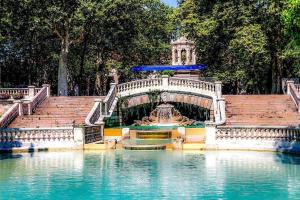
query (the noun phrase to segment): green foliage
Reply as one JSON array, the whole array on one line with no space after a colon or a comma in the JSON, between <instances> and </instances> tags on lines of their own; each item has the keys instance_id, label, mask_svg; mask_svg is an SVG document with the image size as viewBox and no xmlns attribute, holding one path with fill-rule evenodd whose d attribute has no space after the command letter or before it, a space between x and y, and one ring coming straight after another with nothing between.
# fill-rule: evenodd
<instances>
[{"instance_id":1,"label":"green foliage","mask_svg":"<svg viewBox=\"0 0 300 200\"><path fill-rule=\"evenodd\" d=\"M286 42L283 33L283 24L281 20L281 14L285 6L284 0L273 1L269 0L261 1L256 0L254 1L243 0L239 1L227 0L223 1L217 0L182 0L176 13L180 21L183 34L187 35L197 43L198 63L203 63L208 65L208 75L223 81L226 93L277 93L281 92L281 80L286 73L288 63L282 56Z\"/></svg>"},{"instance_id":2,"label":"green foliage","mask_svg":"<svg viewBox=\"0 0 300 200\"><path fill-rule=\"evenodd\" d=\"M75 84L79 84L81 94L89 95L96 94L105 94L109 85L108 75L111 68L117 69L120 75L120 81L126 81L132 79L134 75L129 69L133 66L140 64L149 64L168 63L170 59L169 45L174 27L171 19L173 10L158 0L120 0L116 1L108 0L86 0L56 1L20 0L12 1L4 0L0 8L0 80L0 85L9 86L14 86L34 84L50 83L55 93L59 75L58 66L60 62L66 70L66 76L62 77L67 79L70 95Z\"/></svg>"}]
</instances>

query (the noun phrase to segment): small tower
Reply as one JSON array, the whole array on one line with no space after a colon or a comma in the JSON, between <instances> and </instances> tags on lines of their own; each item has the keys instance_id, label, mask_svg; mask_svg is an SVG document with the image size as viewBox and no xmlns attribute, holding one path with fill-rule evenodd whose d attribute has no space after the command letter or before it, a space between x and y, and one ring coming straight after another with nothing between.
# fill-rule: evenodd
<instances>
[{"instance_id":1,"label":"small tower","mask_svg":"<svg viewBox=\"0 0 300 200\"><path fill-rule=\"evenodd\" d=\"M195 65L196 63L195 42L189 40L185 37L180 37L179 39L171 43L172 51L172 65Z\"/></svg>"}]
</instances>

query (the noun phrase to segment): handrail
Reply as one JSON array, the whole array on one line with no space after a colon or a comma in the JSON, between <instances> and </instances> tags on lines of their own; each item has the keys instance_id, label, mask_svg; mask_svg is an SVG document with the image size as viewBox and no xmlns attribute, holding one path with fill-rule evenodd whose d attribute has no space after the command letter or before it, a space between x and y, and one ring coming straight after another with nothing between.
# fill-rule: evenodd
<instances>
[{"instance_id":1,"label":"handrail","mask_svg":"<svg viewBox=\"0 0 300 200\"><path fill-rule=\"evenodd\" d=\"M108 94L105 99L104 99L102 108L101 113L104 115L109 115L109 113L116 97L117 95L117 88L116 84L111 84L111 87L108 93Z\"/></svg>"},{"instance_id":2,"label":"handrail","mask_svg":"<svg viewBox=\"0 0 300 200\"><path fill-rule=\"evenodd\" d=\"M0 127L4 127L8 126L10 122L14 120L19 114L19 103L14 103L12 107L10 107L10 109L5 112L0 118Z\"/></svg>"},{"instance_id":3,"label":"handrail","mask_svg":"<svg viewBox=\"0 0 300 200\"><path fill-rule=\"evenodd\" d=\"M86 125L91 126L98 120L100 116L101 104L102 102L97 100L96 99L93 107L87 116L85 120Z\"/></svg>"},{"instance_id":4,"label":"handrail","mask_svg":"<svg viewBox=\"0 0 300 200\"><path fill-rule=\"evenodd\" d=\"M294 83L295 82L288 82L288 86L287 84L288 89L288 93L291 97L293 100L295 104L298 109L298 112L300 112L300 94L297 89Z\"/></svg>"}]
</instances>

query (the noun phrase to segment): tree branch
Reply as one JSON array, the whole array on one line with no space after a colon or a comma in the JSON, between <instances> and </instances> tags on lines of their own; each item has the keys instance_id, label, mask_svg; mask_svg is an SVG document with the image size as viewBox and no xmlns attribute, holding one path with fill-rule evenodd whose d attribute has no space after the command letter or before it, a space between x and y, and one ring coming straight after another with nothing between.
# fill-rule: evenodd
<instances>
[{"instance_id":1,"label":"tree branch","mask_svg":"<svg viewBox=\"0 0 300 200\"><path fill-rule=\"evenodd\" d=\"M54 24L53 29L53 33L57 35L62 41L63 39L63 38L61 34L59 32L57 28L57 26L58 25Z\"/></svg>"},{"instance_id":2,"label":"tree branch","mask_svg":"<svg viewBox=\"0 0 300 200\"><path fill-rule=\"evenodd\" d=\"M84 39L84 29L81 29L79 36L75 39L70 41L70 45L73 44L77 44L81 43Z\"/></svg>"}]
</instances>

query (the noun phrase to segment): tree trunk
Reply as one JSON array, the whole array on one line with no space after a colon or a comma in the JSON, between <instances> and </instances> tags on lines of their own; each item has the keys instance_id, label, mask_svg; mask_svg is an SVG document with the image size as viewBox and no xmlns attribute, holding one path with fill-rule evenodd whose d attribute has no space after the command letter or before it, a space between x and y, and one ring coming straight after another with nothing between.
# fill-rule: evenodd
<instances>
[{"instance_id":1,"label":"tree trunk","mask_svg":"<svg viewBox=\"0 0 300 200\"><path fill-rule=\"evenodd\" d=\"M68 92L67 75L67 56L68 52L66 47L62 46L59 59L58 79L58 95L61 96L68 96Z\"/></svg>"},{"instance_id":2,"label":"tree trunk","mask_svg":"<svg viewBox=\"0 0 300 200\"><path fill-rule=\"evenodd\" d=\"M281 93L281 89L282 71L282 62L279 57L277 52L276 52L271 56L272 74L272 93L275 94Z\"/></svg>"}]
</instances>

